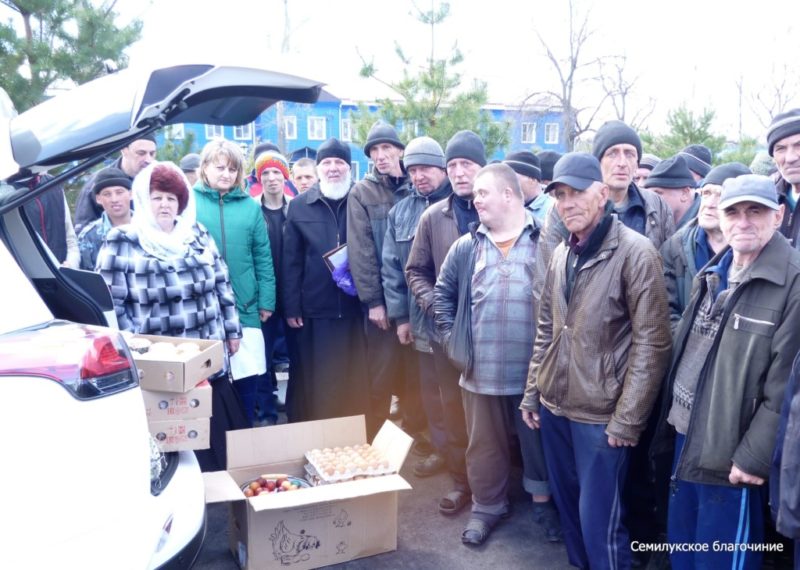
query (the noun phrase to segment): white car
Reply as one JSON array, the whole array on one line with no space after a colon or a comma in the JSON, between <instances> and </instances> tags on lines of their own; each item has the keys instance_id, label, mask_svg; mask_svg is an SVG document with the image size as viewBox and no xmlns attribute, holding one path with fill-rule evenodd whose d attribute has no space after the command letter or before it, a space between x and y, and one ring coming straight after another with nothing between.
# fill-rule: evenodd
<instances>
[{"instance_id":1,"label":"white car","mask_svg":"<svg viewBox=\"0 0 800 570\"><path fill-rule=\"evenodd\" d=\"M57 568L106 569L189 568L194 564L205 536L206 516L203 481L193 452L153 454L137 372L125 341L118 332L109 293L102 279L94 273L60 268L24 213L23 205L52 186L72 178L108 158L135 139L163 125L181 123L246 124L279 99L313 103L322 88L317 82L263 70L207 65L186 65L137 73L129 69L98 79L14 117L0 89L0 427L4 442L0 481L0 568ZM36 176L45 170L58 173L55 178Z\"/></svg>"}]
</instances>

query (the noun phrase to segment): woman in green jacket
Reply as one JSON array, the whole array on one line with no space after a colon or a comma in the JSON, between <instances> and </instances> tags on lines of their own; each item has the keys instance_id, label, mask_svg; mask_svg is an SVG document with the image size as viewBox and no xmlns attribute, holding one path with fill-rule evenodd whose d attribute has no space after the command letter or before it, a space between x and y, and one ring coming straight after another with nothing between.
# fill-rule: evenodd
<instances>
[{"instance_id":1,"label":"woman in green jacket","mask_svg":"<svg viewBox=\"0 0 800 570\"><path fill-rule=\"evenodd\" d=\"M240 349L231 359L231 373L247 414L252 424L255 418L256 395L259 383L268 381L266 374L266 360L261 324L271 316L275 308L275 279L267 228L259 205L243 191L244 157L238 146L226 140L213 140L205 146L201 154L200 177L194 188L197 208L197 220L205 226L213 237L229 269L231 281L243 331Z\"/></svg>"}]
</instances>

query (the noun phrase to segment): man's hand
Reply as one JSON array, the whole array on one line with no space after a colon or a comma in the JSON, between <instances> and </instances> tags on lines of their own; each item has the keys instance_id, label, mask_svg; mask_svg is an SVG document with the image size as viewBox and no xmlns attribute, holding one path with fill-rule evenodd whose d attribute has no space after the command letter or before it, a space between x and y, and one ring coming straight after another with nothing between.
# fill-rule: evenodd
<instances>
[{"instance_id":1,"label":"man's hand","mask_svg":"<svg viewBox=\"0 0 800 570\"><path fill-rule=\"evenodd\" d=\"M261 322L265 322L272 316L273 312L265 309L259 309L259 317Z\"/></svg>"},{"instance_id":2,"label":"man's hand","mask_svg":"<svg viewBox=\"0 0 800 570\"><path fill-rule=\"evenodd\" d=\"M228 349L229 351L229 355L234 355L239 350L241 339L229 339L227 342Z\"/></svg>"},{"instance_id":3,"label":"man's hand","mask_svg":"<svg viewBox=\"0 0 800 570\"><path fill-rule=\"evenodd\" d=\"M734 464L729 475L729 479L730 483L735 485L740 484L762 485L766 482L763 478L749 474L743 471Z\"/></svg>"},{"instance_id":4,"label":"man's hand","mask_svg":"<svg viewBox=\"0 0 800 570\"><path fill-rule=\"evenodd\" d=\"M295 317L291 318L287 318L287 323L290 328L295 328L295 329L304 327L303 326L303 319L300 317Z\"/></svg>"},{"instance_id":5,"label":"man's hand","mask_svg":"<svg viewBox=\"0 0 800 570\"><path fill-rule=\"evenodd\" d=\"M410 323L404 323L398 325L396 329L397 334L399 341L402 345L407 345L412 343L414 339L411 329Z\"/></svg>"},{"instance_id":6,"label":"man's hand","mask_svg":"<svg viewBox=\"0 0 800 570\"><path fill-rule=\"evenodd\" d=\"M522 418L526 425L531 429L540 429L540 416L538 413L526 410L521 410Z\"/></svg>"},{"instance_id":7,"label":"man's hand","mask_svg":"<svg viewBox=\"0 0 800 570\"><path fill-rule=\"evenodd\" d=\"M379 305L380 306L373 307L369 309L368 317L370 322L377 327L385 331L389 330L389 321L387 317L386 312L385 306Z\"/></svg>"},{"instance_id":8,"label":"man's hand","mask_svg":"<svg viewBox=\"0 0 800 570\"><path fill-rule=\"evenodd\" d=\"M614 437L609 435L608 438L608 445L611 447L632 447L636 445L636 444L630 441L619 438Z\"/></svg>"}]
</instances>

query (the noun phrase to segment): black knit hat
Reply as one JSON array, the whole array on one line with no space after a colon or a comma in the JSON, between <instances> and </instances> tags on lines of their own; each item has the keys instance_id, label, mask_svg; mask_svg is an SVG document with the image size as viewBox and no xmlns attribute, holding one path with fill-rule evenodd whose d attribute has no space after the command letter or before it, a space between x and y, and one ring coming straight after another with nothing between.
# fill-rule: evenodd
<instances>
[{"instance_id":1,"label":"black knit hat","mask_svg":"<svg viewBox=\"0 0 800 570\"><path fill-rule=\"evenodd\" d=\"M711 169L705 177L703 181L703 185L710 184L719 185L723 185L724 181L730 178L735 178L739 176L752 173L750 168L743 164L738 162L732 162L719 165Z\"/></svg>"},{"instance_id":2,"label":"black knit hat","mask_svg":"<svg viewBox=\"0 0 800 570\"><path fill-rule=\"evenodd\" d=\"M703 144L692 144L685 147L679 154L686 160L688 168L693 172L697 174L701 177L705 177L711 169L712 155L711 150Z\"/></svg>"},{"instance_id":3,"label":"black knit hat","mask_svg":"<svg viewBox=\"0 0 800 570\"><path fill-rule=\"evenodd\" d=\"M135 140L145 140L155 143L153 144L157 144L156 135L156 134L152 132L141 136L137 139ZM137 141L132 141L135 142Z\"/></svg>"},{"instance_id":4,"label":"black knit hat","mask_svg":"<svg viewBox=\"0 0 800 570\"><path fill-rule=\"evenodd\" d=\"M555 151L545 150L537 154L540 163L541 175L541 181L547 181L552 180L554 166L562 156L562 154Z\"/></svg>"},{"instance_id":5,"label":"black knit hat","mask_svg":"<svg viewBox=\"0 0 800 570\"><path fill-rule=\"evenodd\" d=\"M526 151L511 153L506 156L503 162L512 168L518 174L537 180L541 180L541 175L540 161L532 152Z\"/></svg>"},{"instance_id":6,"label":"black knit hat","mask_svg":"<svg viewBox=\"0 0 800 570\"><path fill-rule=\"evenodd\" d=\"M776 143L783 138L800 133L800 108L796 108L777 115L773 119L768 129L767 134L768 151L770 156L773 156L773 150Z\"/></svg>"},{"instance_id":7,"label":"black knit hat","mask_svg":"<svg viewBox=\"0 0 800 570\"><path fill-rule=\"evenodd\" d=\"M600 161L607 149L618 144L629 144L634 146L637 151L637 161L642 155L642 144L639 136L634 129L623 122L618 120L614 120L604 123L597 131L594 138L592 154Z\"/></svg>"},{"instance_id":8,"label":"black knit hat","mask_svg":"<svg viewBox=\"0 0 800 570\"><path fill-rule=\"evenodd\" d=\"M487 163L484 144L477 134L468 130L463 130L454 134L447 143L445 153L446 164L454 159L461 158L469 160L477 164L482 167Z\"/></svg>"},{"instance_id":9,"label":"black knit hat","mask_svg":"<svg viewBox=\"0 0 800 570\"><path fill-rule=\"evenodd\" d=\"M693 188L697 185L681 153L661 161L652 171L650 175L643 183L644 188L662 188L675 189L688 187Z\"/></svg>"},{"instance_id":10,"label":"black knit hat","mask_svg":"<svg viewBox=\"0 0 800 570\"><path fill-rule=\"evenodd\" d=\"M364 153L369 157L371 147L377 144L384 143L388 143L401 149L406 147L400 140L395 128L387 123L379 120L375 122L369 130L364 148Z\"/></svg>"},{"instance_id":11,"label":"black knit hat","mask_svg":"<svg viewBox=\"0 0 800 570\"><path fill-rule=\"evenodd\" d=\"M96 195L104 189L108 187L117 186L123 187L130 190L132 185L132 181L130 177L125 174L122 170L114 167L108 167L99 171L95 176L92 189L94 195Z\"/></svg>"},{"instance_id":12,"label":"black knit hat","mask_svg":"<svg viewBox=\"0 0 800 570\"><path fill-rule=\"evenodd\" d=\"M260 155L265 152L272 151L277 153L282 154L280 150L277 145L269 141L264 141L255 146L253 153L253 158L255 159Z\"/></svg>"},{"instance_id":13,"label":"black knit hat","mask_svg":"<svg viewBox=\"0 0 800 570\"><path fill-rule=\"evenodd\" d=\"M351 160L351 152L349 146L335 138L331 137L318 148L317 152L316 163L318 164L327 158L333 157L338 158L350 164Z\"/></svg>"}]
</instances>

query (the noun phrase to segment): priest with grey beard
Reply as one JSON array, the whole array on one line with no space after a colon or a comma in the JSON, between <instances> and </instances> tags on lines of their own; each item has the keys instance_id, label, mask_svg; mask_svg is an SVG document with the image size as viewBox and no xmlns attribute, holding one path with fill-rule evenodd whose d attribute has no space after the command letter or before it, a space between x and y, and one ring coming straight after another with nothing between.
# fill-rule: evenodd
<instances>
[{"instance_id":1,"label":"priest with grey beard","mask_svg":"<svg viewBox=\"0 0 800 570\"><path fill-rule=\"evenodd\" d=\"M320 146L317 153L318 183L290 201L284 226L283 251L283 280L280 291L287 320L291 375L287 392L287 414L290 422L315 420L368 413L369 389L366 367L366 353L362 310L358 297L348 293L338 287L324 259L325 254L347 243L347 196L352 185L350 146L332 137Z\"/></svg>"}]
</instances>

